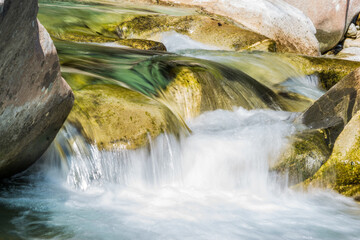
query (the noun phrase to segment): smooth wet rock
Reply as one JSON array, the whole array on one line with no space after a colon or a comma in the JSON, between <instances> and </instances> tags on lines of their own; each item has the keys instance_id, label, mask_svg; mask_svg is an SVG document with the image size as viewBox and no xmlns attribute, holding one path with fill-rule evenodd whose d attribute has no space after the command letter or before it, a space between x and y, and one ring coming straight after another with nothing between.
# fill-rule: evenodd
<instances>
[{"instance_id":1,"label":"smooth wet rock","mask_svg":"<svg viewBox=\"0 0 360 240\"><path fill-rule=\"evenodd\" d=\"M125 39L132 38L151 39L149 40L161 41L164 33L173 32L189 36L191 39L207 45L214 46L224 50L243 50L255 44L260 45L262 41L266 40L266 37L235 25L230 22L220 18L206 16L200 15L180 16L154 15L144 15L142 16L137 16L127 21L122 22L115 26L112 24L103 27L109 32L116 33L119 37ZM270 45L265 42L261 45ZM263 47L264 51L267 47Z\"/></svg>"},{"instance_id":2,"label":"smooth wet rock","mask_svg":"<svg viewBox=\"0 0 360 240\"><path fill-rule=\"evenodd\" d=\"M165 132L178 134L183 125L169 109L162 104L139 93L119 86L99 84L87 86L78 91L74 91L75 97L75 101L73 109L68 117L68 121L81 131L82 135L92 144L96 144L101 149L105 149L109 150L118 148L127 149L133 149L141 147L149 143L150 140Z\"/></svg>"},{"instance_id":3,"label":"smooth wet rock","mask_svg":"<svg viewBox=\"0 0 360 240\"><path fill-rule=\"evenodd\" d=\"M0 5L0 114L0 178L7 177L24 170L37 160L49 146L64 122L73 105L73 95L70 88L61 76L57 52L49 35L42 25L38 23L36 16L38 8L37 0L18 1L14 0L5 0Z\"/></svg>"},{"instance_id":4,"label":"smooth wet rock","mask_svg":"<svg viewBox=\"0 0 360 240\"><path fill-rule=\"evenodd\" d=\"M326 161L329 158L331 151L326 142L327 137L325 132L321 130L305 130L290 137L289 143L284 149L275 165L271 167L271 170L281 174L288 179L288 184L293 185L297 184L313 176L320 168Z\"/></svg>"},{"instance_id":5,"label":"smooth wet rock","mask_svg":"<svg viewBox=\"0 0 360 240\"><path fill-rule=\"evenodd\" d=\"M335 143L333 151L329 159L312 178L305 183L306 186L320 187L331 188L346 196L354 196L359 202L360 190L360 112L357 112L346 126L337 139Z\"/></svg>"},{"instance_id":6,"label":"smooth wet rock","mask_svg":"<svg viewBox=\"0 0 360 240\"><path fill-rule=\"evenodd\" d=\"M180 3L200 7L204 11L231 19L237 23L255 32L263 35L276 41L277 46L277 50L281 52L290 52L316 56L320 54L319 43L315 35L317 30L311 20L301 11L295 7L283 1L277 0L263 0L253 1L241 0L235 1L217 0L207 1L185 0L168 0L165 2Z\"/></svg>"},{"instance_id":7,"label":"smooth wet rock","mask_svg":"<svg viewBox=\"0 0 360 240\"><path fill-rule=\"evenodd\" d=\"M313 102L305 97L295 94L285 94L277 93L243 72L232 68L217 64L209 69L205 68L200 65L192 66L183 66L180 61L177 66L170 68L168 77L171 81L163 92L166 101L171 105L171 109L184 119L194 118L204 112L219 109L232 110L234 106L242 107L246 109L255 109L259 108L272 109L282 109L288 111L299 111L303 110L303 105L308 106Z\"/></svg>"},{"instance_id":8,"label":"smooth wet rock","mask_svg":"<svg viewBox=\"0 0 360 240\"><path fill-rule=\"evenodd\" d=\"M360 9L359 0L351 0L347 1L343 0L319 0L315 1L311 0L285 0L286 2L299 9L307 16L311 19L316 29L316 33L315 35L318 40L320 44L320 51L324 52L334 47L337 43L341 41L352 20L355 15L359 13ZM349 6L346 5L349 1Z\"/></svg>"},{"instance_id":9,"label":"smooth wet rock","mask_svg":"<svg viewBox=\"0 0 360 240\"><path fill-rule=\"evenodd\" d=\"M160 42L150 40L142 39L123 39L115 38L110 36L106 36L94 33L94 34L81 33L77 32L73 32L69 31L70 32L55 33L57 32L51 32L51 36L59 40L62 40L76 42L99 43L113 44L113 46L125 46L130 47L135 49L148 50L166 51L166 47Z\"/></svg>"},{"instance_id":10,"label":"smooth wet rock","mask_svg":"<svg viewBox=\"0 0 360 240\"><path fill-rule=\"evenodd\" d=\"M346 60L327 57L314 57L301 55L291 54L277 54L278 57L287 62L291 64L300 71L307 75L315 75L319 78L321 87L326 90L330 89L332 87L342 79L353 71L360 67L360 63L355 61L350 61Z\"/></svg>"},{"instance_id":11,"label":"smooth wet rock","mask_svg":"<svg viewBox=\"0 0 360 240\"><path fill-rule=\"evenodd\" d=\"M303 123L313 129L324 129L328 136L327 140L330 147L332 148L337 138L345 126L360 109L360 68L358 68L339 82L311 106L308 110L303 113L302 118Z\"/></svg>"}]
</instances>

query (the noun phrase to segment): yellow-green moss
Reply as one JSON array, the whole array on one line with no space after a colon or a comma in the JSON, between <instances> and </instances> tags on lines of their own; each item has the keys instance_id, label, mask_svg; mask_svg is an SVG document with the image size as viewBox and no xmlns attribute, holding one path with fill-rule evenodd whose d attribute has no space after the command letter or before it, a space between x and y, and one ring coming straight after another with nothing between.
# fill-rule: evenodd
<instances>
[{"instance_id":1,"label":"yellow-green moss","mask_svg":"<svg viewBox=\"0 0 360 240\"><path fill-rule=\"evenodd\" d=\"M149 138L154 138L164 132L171 132L177 134L182 125L169 109L159 103L131 90L119 86L109 85L90 85L78 91L74 91L75 101L73 109L68 117L68 121L80 129L82 133L90 143L96 143L99 148L110 149L117 147L122 147L131 149L140 147L148 143Z\"/></svg>"},{"instance_id":2,"label":"yellow-green moss","mask_svg":"<svg viewBox=\"0 0 360 240\"><path fill-rule=\"evenodd\" d=\"M300 70L307 75L315 75L319 76L321 86L325 89L329 89L339 81L360 66L360 62L349 61L345 60L325 57L313 57L301 55L289 54L278 54L278 56L289 62Z\"/></svg>"},{"instance_id":3,"label":"yellow-green moss","mask_svg":"<svg viewBox=\"0 0 360 240\"><path fill-rule=\"evenodd\" d=\"M173 74L175 74L174 80L169 84L164 92L164 96L166 100L171 106L172 109L177 112L182 118L186 119L198 116L201 111L201 95L202 88L200 83L197 77L194 72L189 69L185 67L181 67L173 69Z\"/></svg>"},{"instance_id":4,"label":"yellow-green moss","mask_svg":"<svg viewBox=\"0 0 360 240\"><path fill-rule=\"evenodd\" d=\"M360 112L357 112L346 126L337 139L334 146L332 154L329 159L310 180L306 181L304 185L307 186L313 186L324 187L333 189L346 196L357 196L359 199L360 193Z\"/></svg>"},{"instance_id":5,"label":"yellow-green moss","mask_svg":"<svg viewBox=\"0 0 360 240\"><path fill-rule=\"evenodd\" d=\"M116 28L112 26L105 27L117 33L120 38L136 38L158 40L160 39L162 33L172 31L190 36L194 40L207 44L216 46L222 49L233 50L241 50L256 43L263 41L267 38L259 34L246 30L228 22L212 17L204 16L200 15L182 16L152 15L136 16L131 20L120 23Z\"/></svg>"},{"instance_id":6,"label":"yellow-green moss","mask_svg":"<svg viewBox=\"0 0 360 240\"><path fill-rule=\"evenodd\" d=\"M327 145L325 140L326 136L323 131L319 130L307 130L291 137L289 145L285 149L277 163L272 169L277 172L283 174L288 174L289 182L291 184L296 184L313 176L321 166L328 158L331 152Z\"/></svg>"}]
</instances>

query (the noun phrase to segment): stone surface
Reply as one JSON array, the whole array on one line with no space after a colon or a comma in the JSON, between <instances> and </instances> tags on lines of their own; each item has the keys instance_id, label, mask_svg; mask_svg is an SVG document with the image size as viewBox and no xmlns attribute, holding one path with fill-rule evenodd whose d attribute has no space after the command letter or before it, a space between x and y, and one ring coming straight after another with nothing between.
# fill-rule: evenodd
<instances>
[{"instance_id":1,"label":"stone surface","mask_svg":"<svg viewBox=\"0 0 360 240\"><path fill-rule=\"evenodd\" d=\"M67 120L80 130L82 134L90 143L97 145L101 149L105 149L109 150L117 148L135 149L145 145L152 139L165 132L177 134L181 128L181 123L171 111L164 105L137 92L115 85L106 85L102 84L98 85L91 85L74 92L76 101L73 108Z\"/></svg>"},{"instance_id":2,"label":"stone surface","mask_svg":"<svg viewBox=\"0 0 360 240\"><path fill-rule=\"evenodd\" d=\"M283 46L283 50L298 53L310 55L316 55L318 51L324 52L331 49L342 39L352 20L360 11L360 0L271 0L250 1L242 0L235 1L217 0L206 0L202 1L192 0L165 0L164 2L182 3L199 6L210 12L228 17L254 31L262 34L277 41L279 46Z\"/></svg>"},{"instance_id":3,"label":"stone surface","mask_svg":"<svg viewBox=\"0 0 360 240\"><path fill-rule=\"evenodd\" d=\"M356 39L357 35L357 30L355 24L351 23L348 28L345 36L348 38L351 38Z\"/></svg>"},{"instance_id":4,"label":"stone surface","mask_svg":"<svg viewBox=\"0 0 360 240\"><path fill-rule=\"evenodd\" d=\"M0 178L8 177L27 168L42 155L52 141L65 120L73 104L73 96L70 88L61 77L57 53L50 36L36 18L38 8L36 0L19 1L13 0L5 0L0 8L0 117Z\"/></svg>"},{"instance_id":5,"label":"stone surface","mask_svg":"<svg viewBox=\"0 0 360 240\"><path fill-rule=\"evenodd\" d=\"M356 39L352 39L348 38L346 39L345 40L343 46L345 48L355 47L360 48L360 38Z\"/></svg>"},{"instance_id":6,"label":"stone surface","mask_svg":"<svg viewBox=\"0 0 360 240\"><path fill-rule=\"evenodd\" d=\"M316 29L316 36L320 43L320 48L321 52L329 50L335 46L343 37L352 19L360 10L360 0L319 0L315 1L311 0L284 0L288 3L299 9L306 15L310 18L314 25ZM349 1L349 6L346 5Z\"/></svg>"},{"instance_id":7,"label":"stone surface","mask_svg":"<svg viewBox=\"0 0 360 240\"><path fill-rule=\"evenodd\" d=\"M333 189L347 196L354 196L359 202L360 190L360 111L353 116L353 117L336 140L333 151L329 159L315 175L312 179L306 182L306 185L318 187L324 187Z\"/></svg>"},{"instance_id":8,"label":"stone surface","mask_svg":"<svg viewBox=\"0 0 360 240\"><path fill-rule=\"evenodd\" d=\"M174 32L186 35L190 37L193 40L225 50L234 50L236 51L245 49L252 45L268 39L264 36L240 27L220 18L206 16L200 15L180 16L154 15L144 15L142 16L137 16L127 21L121 23L116 26L112 25L104 26L110 33L116 33L121 38L127 39L134 38L148 39L158 41L160 42L165 32Z\"/></svg>"},{"instance_id":9,"label":"stone surface","mask_svg":"<svg viewBox=\"0 0 360 240\"><path fill-rule=\"evenodd\" d=\"M327 145L326 140L326 134L321 130L305 130L290 137L289 144L285 148L280 156L279 160L276 163L271 169L272 170L283 175L288 179L288 184L293 185L297 184L313 176L320 168L326 161L330 155L331 151Z\"/></svg>"},{"instance_id":10,"label":"stone surface","mask_svg":"<svg viewBox=\"0 0 360 240\"><path fill-rule=\"evenodd\" d=\"M360 62L360 48L358 47L347 47L349 48L345 48L339 52L336 56L338 58L351 61L356 61ZM354 45L356 44L355 42Z\"/></svg>"},{"instance_id":11,"label":"stone surface","mask_svg":"<svg viewBox=\"0 0 360 240\"><path fill-rule=\"evenodd\" d=\"M343 129L346 124L351 120L352 116L356 114L360 108L360 68L358 68L339 82L311 106L307 111L303 113L302 118L303 123L313 129L323 129L326 131L328 144L332 148L336 139Z\"/></svg>"}]
</instances>

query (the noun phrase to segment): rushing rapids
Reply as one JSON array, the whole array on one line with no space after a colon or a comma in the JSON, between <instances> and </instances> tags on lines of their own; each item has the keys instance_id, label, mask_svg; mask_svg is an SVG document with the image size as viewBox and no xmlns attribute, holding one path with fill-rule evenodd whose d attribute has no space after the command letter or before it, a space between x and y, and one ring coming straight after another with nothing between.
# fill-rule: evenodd
<instances>
[{"instance_id":1,"label":"rushing rapids","mask_svg":"<svg viewBox=\"0 0 360 240\"><path fill-rule=\"evenodd\" d=\"M75 112L59 133L51 146L38 162L25 172L0 183L0 238L9 239L227 239L359 239L360 207L353 200L329 191L315 189L305 192L289 187L286 177L270 170L291 135L304 128L297 120L300 111L307 107L325 92L318 87L318 79L316 75L307 76L292 64L273 54L256 52L244 53L221 51L217 48L199 43L177 33L170 32L163 35L162 40L169 52L135 50L112 44L79 43L56 41L64 76L73 89L76 96L91 86L116 86L141 96L141 104L155 106L174 116L178 121L168 122L170 126L156 136L149 134L139 147L130 150L124 142L115 142L111 148L102 148L96 140L95 124L101 122L88 119L76 122L76 118L84 117ZM186 73L192 72L201 87L197 94L201 95L197 109L192 107L196 102L189 98L179 99L168 93L169 89L182 71ZM143 13L147 9L132 9L126 8L114 10L101 5L96 8L99 15L105 13L118 14ZM46 3L40 11L40 16L58 21L54 8L58 5ZM65 10L56 14L66 14L79 8L76 4L60 3ZM84 6L78 16L84 17L88 6ZM86 132L84 124L88 124L90 130ZM170 9L164 8L160 10L168 13Z\"/></svg>"}]
</instances>

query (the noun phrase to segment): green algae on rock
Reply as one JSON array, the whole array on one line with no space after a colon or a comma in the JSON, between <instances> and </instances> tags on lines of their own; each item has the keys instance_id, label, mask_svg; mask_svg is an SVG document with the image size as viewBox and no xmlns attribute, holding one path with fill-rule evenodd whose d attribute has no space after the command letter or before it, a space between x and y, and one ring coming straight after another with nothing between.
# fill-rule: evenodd
<instances>
[{"instance_id":1,"label":"green algae on rock","mask_svg":"<svg viewBox=\"0 0 360 240\"><path fill-rule=\"evenodd\" d=\"M282 153L279 160L275 162L277 163L270 169L288 177L288 181L289 185L297 184L313 176L320 168L326 161L330 155L331 151L325 141L327 137L325 132L321 130L305 130L290 137L290 141L289 143Z\"/></svg>"},{"instance_id":2,"label":"green algae on rock","mask_svg":"<svg viewBox=\"0 0 360 240\"><path fill-rule=\"evenodd\" d=\"M260 44L263 41L268 39L261 35L239 27L227 21L225 21L212 17L200 15L182 16L150 15L144 15L132 18L131 20L119 23L117 27L114 28L112 24L108 26L104 26L104 28L111 32L117 34L121 38L136 38L149 39L159 41L162 33L172 31L190 36L193 40L217 47L224 50L243 50L257 43L260 45L275 45L264 42ZM265 50L273 48L262 47Z\"/></svg>"},{"instance_id":3,"label":"green algae on rock","mask_svg":"<svg viewBox=\"0 0 360 240\"><path fill-rule=\"evenodd\" d=\"M185 119L198 116L202 112L220 109L232 110L235 105L247 109L263 108L274 109L281 109L289 111L300 111L305 109L312 104L311 100L295 93L289 94L280 94L265 86L243 72L236 69L219 64L213 64L207 67L199 65L195 66L187 65L179 61L175 65L169 68L168 77L171 81L164 90L163 94L167 101L173 107L170 107L176 111Z\"/></svg>"},{"instance_id":4,"label":"green algae on rock","mask_svg":"<svg viewBox=\"0 0 360 240\"><path fill-rule=\"evenodd\" d=\"M302 55L290 54L278 54L278 56L284 60L289 62L300 70L306 75L317 75L319 78L321 87L328 90L343 78L349 74L356 69L360 67L360 62L349 61L340 59L325 57L314 57Z\"/></svg>"},{"instance_id":5,"label":"green algae on rock","mask_svg":"<svg viewBox=\"0 0 360 240\"><path fill-rule=\"evenodd\" d=\"M102 85L92 85L85 87L78 91L74 91L75 99L74 107L68 118L69 122L81 130L81 132L90 143L95 144L101 149L125 148L132 149L146 145L149 141L164 132L172 133L177 135L182 125L172 112L160 103L141 94L119 86L111 85Z\"/></svg>"},{"instance_id":6,"label":"green algae on rock","mask_svg":"<svg viewBox=\"0 0 360 240\"><path fill-rule=\"evenodd\" d=\"M349 122L336 140L333 151L329 159L311 179L305 182L306 186L324 187L333 189L346 196L360 196L360 111Z\"/></svg>"}]
</instances>

